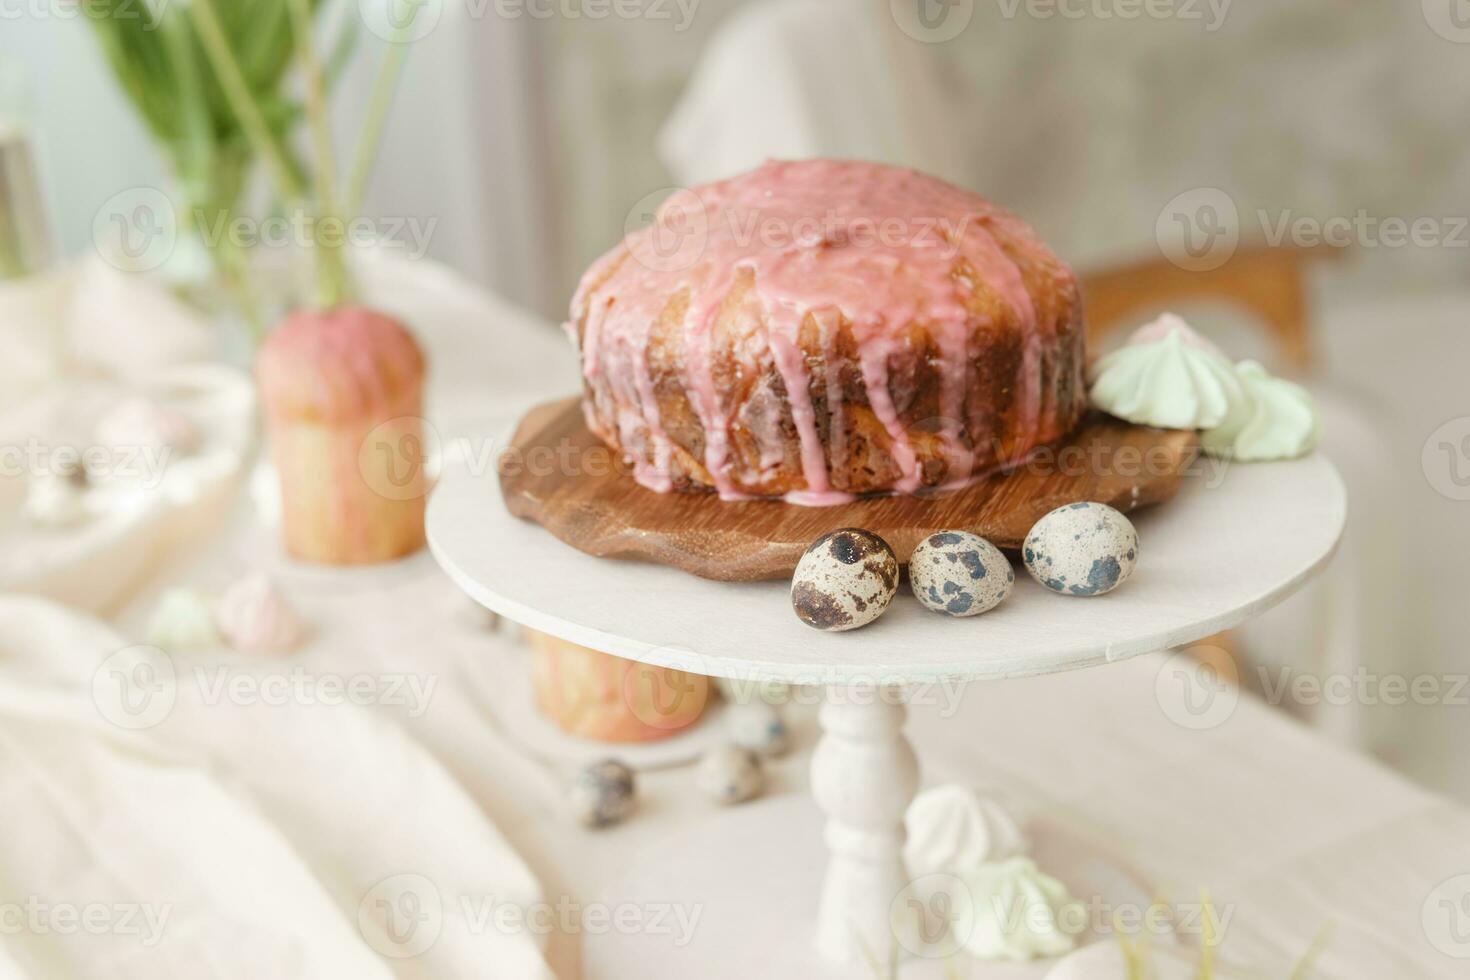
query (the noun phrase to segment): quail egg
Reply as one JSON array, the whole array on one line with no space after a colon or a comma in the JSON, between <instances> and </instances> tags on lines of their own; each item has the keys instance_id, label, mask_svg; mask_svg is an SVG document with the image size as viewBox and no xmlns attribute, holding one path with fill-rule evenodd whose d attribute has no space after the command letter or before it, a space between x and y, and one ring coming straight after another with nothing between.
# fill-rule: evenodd
<instances>
[{"instance_id":1,"label":"quail egg","mask_svg":"<svg viewBox=\"0 0 1470 980\"><path fill-rule=\"evenodd\" d=\"M914 594L927 609L957 617L974 616L992 609L1007 597L1014 583L1014 571L1004 554L987 540L968 532L949 529L930 535L915 548L909 562L909 577Z\"/></svg>"},{"instance_id":2,"label":"quail egg","mask_svg":"<svg viewBox=\"0 0 1470 980\"><path fill-rule=\"evenodd\" d=\"M633 811L636 801L634 772L630 767L614 759L603 759L579 770L568 787L568 799L578 820L586 826L597 828L609 826L623 820Z\"/></svg>"},{"instance_id":3,"label":"quail egg","mask_svg":"<svg viewBox=\"0 0 1470 980\"><path fill-rule=\"evenodd\" d=\"M734 745L719 745L708 750L700 759L696 773L696 784L710 799L722 804L734 804L753 798L761 792L765 782L764 771L759 757L748 749Z\"/></svg>"},{"instance_id":4,"label":"quail egg","mask_svg":"<svg viewBox=\"0 0 1470 980\"><path fill-rule=\"evenodd\" d=\"M807 626L826 631L843 631L859 628L877 619L889 606L897 588L900 567L892 548L879 536L863 529L844 527L816 540L800 559L792 580L791 601L797 615Z\"/></svg>"},{"instance_id":5,"label":"quail egg","mask_svg":"<svg viewBox=\"0 0 1470 980\"><path fill-rule=\"evenodd\" d=\"M1023 557L1028 571L1044 587L1063 595L1084 596L1102 595L1114 589L1132 574L1138 555L1138 542L1135 528L1121 512L1102 503L1080 502L1063 506L1047 514L1032 527L1023 544Z\"/></svg>"}]
</instances>

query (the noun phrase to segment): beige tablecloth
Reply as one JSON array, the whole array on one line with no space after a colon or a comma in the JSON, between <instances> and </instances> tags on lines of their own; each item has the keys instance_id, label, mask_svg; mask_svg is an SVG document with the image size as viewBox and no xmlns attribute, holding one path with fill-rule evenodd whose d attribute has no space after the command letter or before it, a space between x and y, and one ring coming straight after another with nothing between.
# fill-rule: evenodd
<instances>
[{"instance_id":1,"label":"beige tablecloth","mask_svg":"<svg viewBox=\"0 0 1470 980\"><path fill-rule=\"evenodd\" d=\"M214 591L250 568L273 572L314 628L309 647L295 658L258 664L176 657L180 707L139 742L99 721L93 698L56 694L75 725L31 718L49 702L8 696L0 713L0 781L13 831L0 840L0 884L55 901L112 900L120 867L139 901L172 902L174 927L149 948L71 939L0 936L14 975L203 976L325 975L323 963L389 976L536 976L539 950L560 977L818 977L805 945L822 857L821 818L805 789L814 731L809 707L791 709L798 750L773 764L769 794L741 808L716 809L695 792L687 769L644 774L640 815L609 832L579 830L561 805L556 772L526 755L503 702L522 689L525 653L510 628L488 633L427 555L377 569L326 571L286 563L247 493L227 523L160 567L109 624L122 636L82 625L65 662L101 663L115 643L140 638L148 611L163 588L185 582ZM1470 872L1470 813L1329 742L1252 698L1224 696L1213 726L1201 728L1170 661L1162 655L1076 674L969 687L951 710L914 706L909 727L928 783L955 780L998 786L1025 812L1107 853L1162 895L1185 902L1203 886L1232 917L1224 942L1230 959L1279 978L1325 924L1336 927L1313 976L1373 979L1465 976L1470 909L1450 880ZM442 270L423 263L374 269L374 300L415 325L433 360L431 413L445 441L472 452L528 399L564 393L576 385L571 355L559 334L481 295ZM4 662L22 693L56 684L30 635L7 632L17 613L0 607ZM361 909L426 923L436 937L425 954L395 959ZM549 935L494 916L496 908L544 902ZM321 704L322 683L367 678L358 703ZM257 950L255 960L222 958L180 973L210 943ZM295 685L283 705L268 697L268 676ZM439 901L437 918L422 919L423 878ZM40 835L37 827L78 812L87 818ZM64 767L68 744L89 760L84 770ZM219 680L255 677L219 700ZM627 915L623 926L596 923L597 910ZM65 879L47 869L93 869ZM150 897L145 882L170 883Z\"/></svg>"}]
</instances>

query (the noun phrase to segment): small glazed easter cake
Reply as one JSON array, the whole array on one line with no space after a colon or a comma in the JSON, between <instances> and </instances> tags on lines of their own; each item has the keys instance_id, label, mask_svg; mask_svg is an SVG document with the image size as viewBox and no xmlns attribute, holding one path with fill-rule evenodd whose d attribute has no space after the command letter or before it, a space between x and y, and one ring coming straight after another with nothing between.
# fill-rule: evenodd
<instances>
[{"instance_id":1,"label":"small glazed easter cake","mask_svg":"<svg viewBox=\"0 0 1470 980\"><path fill-rule=\"evenodd\" d=\"M629 661L535 631L526 630L533 654L532 671L537 708L565 732L596 740L614 742L644 742L664 738L686 728L699 719L710 697L710 681L702 675Z\"/></svg>"},{"instance_id":2,"label":"small glazed easter cake","mask_svg":"<svg viewBox=\"0 0 1470 980\"><path fill-rule=\"evenodd\" d=\"M407 555L424 545L424 508L428 482L423 465L422 404L425 362L417 343L403 326L385 315L349 305L324 312L300 312L289 317L271 333L260 352L255 368L265 407L272 452L280 480L282 521L286 550L296 558L333 564L372 563Z\"/></svg>"},{"instance_id":3,"label":"small glazed easter cake","mask_svg":"<svg viewBox=\"0 0 1470 980\"><path fill-rule=\"evenodd\" d=\"M1016 461L1073 430L1085 409L1083 320L1075 276L1022 221L982 197L913 171L869 163L817 159L772 163L725 181L676 193L662 204L650 226L634 231L586 272L574 297L568 329L580 349L588 428L631 461L639 483L656 490L714 490L727 499L775 496L806 504L835 504L857 494L962 485L975 476Z\"/></svg>"}]
</instances>

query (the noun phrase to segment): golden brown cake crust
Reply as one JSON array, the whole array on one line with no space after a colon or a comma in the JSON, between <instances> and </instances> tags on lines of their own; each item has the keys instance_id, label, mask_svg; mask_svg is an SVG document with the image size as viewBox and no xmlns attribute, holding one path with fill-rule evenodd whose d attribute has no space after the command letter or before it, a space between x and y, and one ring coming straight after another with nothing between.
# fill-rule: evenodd
<instances>
[{"instance_id":1,"label":"golden brown cake crust","mask_svg":"<svg viewBox=\"0 0 1470 980\"><path fill-rule=\"evenodd\" d=\"M742 178L693 192L711 227L694 263L675 269L648 268L636 232L592 267L579 289L570 325L583 356L586 416L591 430L634 460L640 481L657 489L718 489L727 496L788 496L814 503L835 502L848 494L936 487L1021 460L1034 448L1062 437L1078 423L1085 407L1083 322L1076 278L1023 223L978 197L913 173L867 164L810 161L769 165ZM865 247L841 233L779 249L717 239L727 225L737 225L750 199L796 184L784 213L832 200L840 229L857 215L909 210L911 230L930 213L939 215L940 239L953 247L923 251L908 238ZM851 292L855 270L862 288Z\"/></svg>"}]
</instances>

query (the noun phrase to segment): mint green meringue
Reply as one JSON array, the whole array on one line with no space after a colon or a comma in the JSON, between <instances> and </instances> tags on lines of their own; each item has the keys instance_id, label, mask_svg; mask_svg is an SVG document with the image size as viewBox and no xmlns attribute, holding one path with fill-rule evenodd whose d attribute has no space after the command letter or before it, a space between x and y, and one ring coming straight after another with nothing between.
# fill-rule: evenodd
<instances>
[{"instance_id":1,"label":"mint green meringue","mask_svg":"<svg viewBox=\"0 0 1470 980\"><path fill-rule=\"evenodd\" d=\"M1248 462L1297 458L1309 452L1317 445L1320 433L1320 418L1311 395L1299 385L1270 375L1264 367L1255 361L1242 361L1234 369L1249 397L1217 427L1203 433L1202 442L1203 449L1211 455Z\"/></svg>"},{"instance_id":2,"label":"mint green meringue","mask_svg":"<svg viewBox=\"0 0 1470 980\"><path fill-rule=\"evenodd\" d=\"M1021 962L1066 954L1076 947L1076 936L1086 925L1086 910L1071 896L1063 883L1041 872L1033 860L1023 857L1016 857L980 865L961 877L972 900L958 924L965 949L980 960Z\"/></svg>"},{"instance_id":3,"label":"mint green meringue","mask_svg":"<svg viewBox=\"0 0 1470 980\"><path fill-rule=\"evenodd\" d=\"M168 590L160 598L150 617L146 632L146 643L169 652L188 652L217 649L224 644L216 627L212 603L202 592L188 588L176 587Z\"/></svg>"},{"instance_id":4,"label":"mint green meringue","mask_svg":"<svg viewBox=\"0 0 1470 980\"><path fill-rule=\"evenodd\" d=\"M1089 395L1093 407L1130 422L1171 429L1212 429L1246 409L1248 397L1230 362L1176 317L1139 330L1135 338L1156 336L1159 325L1167 330L1161 339L1130 343L1097 360L1089 372Z\"/></svg>"}]
</instances>

